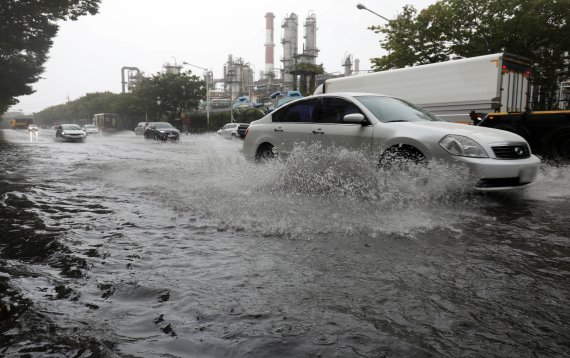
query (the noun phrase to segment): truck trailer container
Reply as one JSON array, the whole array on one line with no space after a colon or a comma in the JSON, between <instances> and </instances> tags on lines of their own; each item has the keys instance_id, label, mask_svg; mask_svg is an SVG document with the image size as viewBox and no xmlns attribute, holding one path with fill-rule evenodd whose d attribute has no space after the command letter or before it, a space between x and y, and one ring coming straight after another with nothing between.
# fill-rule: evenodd
<instances>
[{"instance_id":1,"label":"truck trailer container","mask_svg":"<svg viewBox=\"0 0 570 358\"><path fill-rule=\"evenodd\" d=\"M530 73L530 62L522 57L504 53L488 55L423 65L326 80L314 93L343 92L364 92L388 95L404 99L420 106L448 121L470 123L469 112L474 111L478 113L505 112L523 112L527 106L528 97L527 92Z\"/></svg>"}]
</instances>

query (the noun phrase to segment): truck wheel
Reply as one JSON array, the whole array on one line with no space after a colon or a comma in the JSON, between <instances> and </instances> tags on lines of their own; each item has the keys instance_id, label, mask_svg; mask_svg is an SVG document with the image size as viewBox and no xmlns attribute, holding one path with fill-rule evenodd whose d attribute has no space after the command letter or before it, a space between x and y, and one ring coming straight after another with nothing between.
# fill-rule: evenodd
<instances>
[{"instance_id":1,"label":"truck wheel","mask_svg":"<svg viewBox=\"0 0 570 358\"><path fill-rule=\"evenodd\" d=\"M378 167L386 170L407 170L412 165L424 164L427 163L427 159L423 153L413 146L404 145L400 146L395 146L387 149L381 156Z\"/></svg>"},{"instance_id":2,"label":"truck wheel","mask_svg":"<svg viewBox=\"0 0 570 358\"><path fill-rule=\"evenodd\" d=\"M256 155L256 162L260 163L264 163L272 160L276 158L277 154L275 148L271 145L266 143L266 144L261 145L258 149Z\"/></svg>"},{"instance_id":3,"label":"truck wheel","mask_svg":"<svg viewBox=\"0 0 570 358\"><path fill-rule=\"evenodd\" d=\"M549 135L546 142L548 147L548 155L554 159L570 160L570 127L564 127L555 131Z\"/></svg>"}]
</instances>

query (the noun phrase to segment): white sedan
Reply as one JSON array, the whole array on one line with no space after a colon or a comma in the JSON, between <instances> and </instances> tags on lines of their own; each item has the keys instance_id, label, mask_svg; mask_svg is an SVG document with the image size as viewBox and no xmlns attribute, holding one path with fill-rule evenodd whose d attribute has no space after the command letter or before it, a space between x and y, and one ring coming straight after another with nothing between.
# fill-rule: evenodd
<instances>
[{"instance_id":1,"label":"white sedan","mask_svg":"<svg viewBox=\"0 0 570 358\"><path fill-rule=\"evenodd\" d=\"M271 158L277 155L286 157L296 144L319 142L324 146L341 146L372 151L380 166L386 167L403 160L418 162L430 160L440 160L467 166L477 180L477 188L483 190L500 190L527 187L535 182L541 161L531 153L529 145L522 137L506 131L454 123L446 122L421 108L403 100L392 97L365 93L335 93L310 96L290 103L250 124L243 146L243 154L248 161L257 162Z\"/></svg>"},{"instance_id":2,"label":"white sedan","mask_svg":"<svg viewBox=\"0 0 570 358\"><path fill-rule=\"evenodd\" d=\"M88 135L91 134L98 134L98 128L96 125L88 124L87 124L82 127L82 128Z\"/></svg>"},{"instance_id":3,"label":"white sedan","mask_svg":"<svg viewBox=\"0 0 570 358\"><path fill-rule=\"evenodd\" d=\"M222 128L217 131L218 134L229 139L235 139L239 138L238 128L241 123L226 123Z\"/></svg>"}]
</instances>

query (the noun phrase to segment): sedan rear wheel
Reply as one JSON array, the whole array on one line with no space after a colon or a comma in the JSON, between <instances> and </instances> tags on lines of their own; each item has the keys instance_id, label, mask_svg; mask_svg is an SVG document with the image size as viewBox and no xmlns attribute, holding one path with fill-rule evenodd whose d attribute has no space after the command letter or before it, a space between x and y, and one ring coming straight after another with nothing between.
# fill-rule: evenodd
<instances>
[{"instance_id":1,"label":"sedan rear wheel","mask_svg":"<svg viewBox=\"0 0 570 358\"><path fill-rule=\"evenodd\" d=\"M264 144L258 148L256 155L256 162L260 163L264 163L273 160L277 157L277 154L275 149L272 145L268 144Z\"/></svg>"}]
</instances>

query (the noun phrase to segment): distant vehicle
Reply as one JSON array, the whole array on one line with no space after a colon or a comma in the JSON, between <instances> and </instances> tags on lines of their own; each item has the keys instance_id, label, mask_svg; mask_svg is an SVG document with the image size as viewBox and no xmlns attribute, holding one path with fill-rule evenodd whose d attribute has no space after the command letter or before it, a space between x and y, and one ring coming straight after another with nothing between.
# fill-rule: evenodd
<instances>
[{"instance_id":1,"label":"distant vehicle","mask_svg":"<svg viewBox=\"0 0 570 358\"><path fill-rule=\"evenodd\" d=\"M247 125L249 124L239 123L229 123L225 125L217 132L220 135L229 139L236 139L239 137L238 128L241 125Z\"/></svg>"},{"instance_id":2,"label":"distant vehicle","mask_svg":"<svg viewBox=\"0 0 570 358\"><path fill-rule=\"evenodd\" d=\"M28 127L28 131L31 132L38 132L39 130L38 126L35 124L29 124Z\"/></svg>"},{"instance_id":3,"label":"distant vehicle","mask_svg":"<svg viewBox=\"0 0 570 358\"><path fill-rule=\"evenodd\" d=\"M393 97L364 93L334 93L306 97L284 105L249 126L242 150L247 161L262 162L278 155L284 157L293 150L296 143L321 143L323 148L338 146L367 151L374 162L382 168L398 167L403 162L424 163L430 160L437 160L468 168L478 190L503 190L529 187L536 179L540 163L539 159L531 153L528 143L519 135L505 131L444 121L427 111L406 101Z\"/></svg>"},{"instance_id":4,"label":"distant vehicle","mask_svg":"<svg viewBox=\"0 0 570 358\"><path fill-rule=\"evenodd\" d=\"M135 128L134 131L136 135L143 135L145 129L149 122L139 122Z\"/></svg>"},{"instance_id":5,"label":"distant vehicle","mask_svg":"<svg viewBox=\"0 0 570 358\"><path fill-rule=\"evenodd\" d=\"M91 134L98 134L98 130L97 126L89 124L87 124L82 127L82 128L88 135Z\"/></svg>"},{"instance_id":6,"label":"distant vehicle","mask_svg":"<svg viewBox=\"0 0 570 358\"><path fill-rule=\"evenodd\" d=\"M33 123L33 119L31 118L18 118L10 120L10 124L12 129L25 129L29 127L27 126Z\"/></svg>"},{"instance_id":7,"label":"distant vehicle","mask_svg":"<svg viewBox=\"0 0 570 358\"><path fill-rule=\"evenodd\" d=\"M143 134L146 139L151 139L165 141L178 141L180 138L180 131L167 122L150 122L147 127Z\"/></svg>"},{"instance_id":8,"label":"distant vehicle","mask_svg":"<svg viewBox=\"0 0 570 358\"><path fill-rule=\"evenodd\" d=\"M248 123L243 123L239 124L237 131L239 138L244 139L245 139L246 135L246 132L250 124Z\"/></svg>"},{"instance_id":9,"label":"distant vehicle","mask_svg":"<svg viewBox=\"0 0 570 358\"><path fill-rule=\"evenodd\" d=\"M56 140L58 139L62 141L77 142L84 142L87 136L86 132L82 129L80 125L76 124L61 124L56 127Z\"/></svg>"},{"instance_id":10,"label":"distant vehicle","mask_svg":"<svg viewBox=\"0 0 570 358\"><path fill-rule=\"evenodd\" d=\"M121 121L116 113L100 113L94 115L93 120L93 125L97 126L97 128L103 132L115 132L124 128Z\"/></svg>"}]
</instances>

